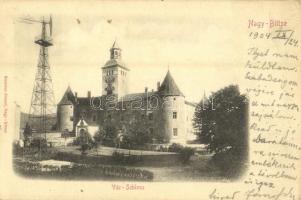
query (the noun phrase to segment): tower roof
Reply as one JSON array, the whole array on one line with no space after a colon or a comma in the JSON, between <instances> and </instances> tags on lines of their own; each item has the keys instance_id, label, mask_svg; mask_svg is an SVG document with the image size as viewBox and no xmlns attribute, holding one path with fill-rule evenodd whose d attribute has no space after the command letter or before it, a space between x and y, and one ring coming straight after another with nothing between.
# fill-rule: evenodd
<instances>
[{"instance_id":1,"label":"tower roof","mask_svg":"<svg viewBox=\"0 0 301 200\"><path fill-rule=\"evenodd\" d=\"M178 87L175 82L170 72L169 69L165 77L163 82L158 91L159 94L165 96L184 96L183 94Z\"/></svg>"},{"instance_id":2,"label":"tower roof","mask_svg":"<svg viewBox=\"0 0 301 200\"><path fill-rule=\"evenodd\" d=\"M115 40L110 50L110 60L108 60L102 68L104 69L105 68L109 68L118 66L125 69L126 70L130 70L124 65L126 64L122 61L121 56L121 49L117 43L117 41Z\"/></svg>"},{"instance_id":3,"label":"tower roof","mask_svg":"<svg viewBox=\"0 0 301 200\"><path fill-rule=\"evenodd\" d=\"M71 105L75 103L75 97L69 85L68 87L59 103L59 105Z\"/></svg>"},{"instance_id":4,"label":"tower roof","mask_svg":"<svg viewBox=\"0 0 301 200\"><path fill-rule=\"evenodd\" d=\"M118 66L127 70L129 70L125 65L125 64L122 60L118 59L111 59L105 63L104 67L101 68L108 68L116 66Z\"/></svg>"}]
</instances>

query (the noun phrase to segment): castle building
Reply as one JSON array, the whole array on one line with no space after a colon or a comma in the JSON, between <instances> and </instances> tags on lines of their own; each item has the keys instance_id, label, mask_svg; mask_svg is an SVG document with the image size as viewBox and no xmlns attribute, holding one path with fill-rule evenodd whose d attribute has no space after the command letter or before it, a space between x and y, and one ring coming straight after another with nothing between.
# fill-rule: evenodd
<instances>
[{"instance_id":1,"label":"castle building","mask_svg":"<svg viewBox=\"0 0 301 200\"><path fill-rule=\"evenodd\" d=\"M98 129L110 126L126 134L130 134L131 130L136 129L141 129L151 137L154 142L173 143L179 143L184 144L189 140L193 139L194 135L192 120L195 110L196 104L185 100L185 95L180 91L169 70L162 83L158 82L156 91L150 90L146 87L144 92L138 93L129 93L129 79L130 69L126 67L122 60L122 54L120 49L115 41L110 51L110 60L106 62L102 69L102 96L91 97L91 92L87 92L87 97L78 97L76 91L74 94L69 86L68 87L57 107L57 123L59 131L67 131L73 133L77 136L84 124L92 136Z\"/></svg>"}]
</instances>

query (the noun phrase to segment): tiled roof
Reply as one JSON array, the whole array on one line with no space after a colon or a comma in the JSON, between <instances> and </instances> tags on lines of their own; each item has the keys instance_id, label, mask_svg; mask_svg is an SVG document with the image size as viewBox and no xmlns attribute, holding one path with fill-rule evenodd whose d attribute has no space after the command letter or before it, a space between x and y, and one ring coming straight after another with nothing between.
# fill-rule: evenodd
<instances>
[{"instance_id":1,"label":"tiled roof","mask_svg":"<svg viewBox=\"0 0 301 200\"><path fill-rule=\"evenodd\" d=\"M123 97L122 98L123 101L131 101L138 100L138 98L146 99L144 98L149 97L151 97L149 96L155 95L158 93L156 92L146 92L148 93L142 92L144 93L136 93L128 94Z\"/></svg>"},{"instance_id":2,"label":"tiled roof","mask_svg":"<svg viewBox=\"0 0 301 200\"><path fill-rule=\"evenodd\" d=\"M100 96L96 97L94 97L88 98L90 97L78 97L77 99L77 103L81 105L83 105L90 106L91 100L91 99L92 98L93 98L93 102L96 104L100 103L99 102L99 98L100 98L102 102L103 100L103 96L98 97Z\"/></svg>"},{"instance_id":3,"label":"tiled roof","mask_svg":"<svg viewBox=\"0 0 301 200\"><path fill-rule=\"evenodd\" d=\"M183 94L178 87L175 82L171 75L169 69L166 76L164 80L158 91L159 94L165 96L184 96Z\"/></svg>"},{"instance_id":4,"label":"tiled roof","mask_svg":"<svg viewBox=\"0 0 301 200\"><path fill-rule=\"evenodd\" d=\"M125 69L129 70L125 65L123 61L119 59L110 59L110 60L106 62L103 68L106 68L114 66L119 66Z\"/></svg>"}]
</instances>

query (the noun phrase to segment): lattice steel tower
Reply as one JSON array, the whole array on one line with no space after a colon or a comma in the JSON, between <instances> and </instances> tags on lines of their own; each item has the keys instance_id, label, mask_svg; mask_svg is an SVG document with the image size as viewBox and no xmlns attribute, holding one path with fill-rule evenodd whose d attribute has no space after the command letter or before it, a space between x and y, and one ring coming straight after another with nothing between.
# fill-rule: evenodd
<instances>
[{"instance_id":1,"label":"lattice steel tower","mask_svg":"<svg viewBox=\"0 0 301 200\"><path fill-rule=\"evenodd\" d=\"M31 128L39 133L45 133L45 137L46 139L46 134L50 129L51 125L49 119L54 115L56 111L56 107L54 97L50 67L48 60L48 47L53 46L51 35L52 37L52 20L50 16L49 21L41 20L41 21L28 18L23 19L24 22L33 23L31 22L41 23L42 27L42 31L40 35L35 39L35 43L39 45L40 47L39 59L36 73L35 78L34 88L33 88L30 108L29 115L29 124ZM48 37L47 30L47 26L49 29L49 35Z\"/></svg>"}]
</instances>

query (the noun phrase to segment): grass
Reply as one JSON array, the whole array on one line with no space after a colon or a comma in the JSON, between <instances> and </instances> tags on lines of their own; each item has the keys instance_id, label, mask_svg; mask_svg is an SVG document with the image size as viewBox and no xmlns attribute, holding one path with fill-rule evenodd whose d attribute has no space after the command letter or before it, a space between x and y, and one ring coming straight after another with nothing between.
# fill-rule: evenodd
<instances>
[{"instance_id":1,"label":"grass","mask_svg":"<svg viewBox=\"0 0 301 200\"><path fill-rule=\"evenodd\" d=\"M127 168L132 169L137 169L146 170L150 171L154 173L153 181L157 181L161 182L168 181L199 181L222 180L229 181L222 176L218 168L212 165L210 161L212 157L211 155L197 155L192 156L189 163L183 165L180 161L176 164L168 165L160 165L154 166L145 164L141 166L126 166ZM58 152L70 153L74 154L78 156L81 154L79 147L72 146L70 147L48 148L46 152L39 154L38 149L33 150L25 152L23 155L18 154L14 157L21 158L28 160L43 160L52 159L56 156ZM43 176L43 178L68 179L76 180L89 179L93 178L96 180L115 180L113 177L97 176L97 170L93 170L89 173L88 171L83 177L79 174L69 174L65 176L67 177L61 176L59 177L54 174L47 176ZM110 157L116 149L108 147L100 147L97 152L94 150L89 150L87 156L94 157L98 155L102 155L108 157ZM130 153L134 155L154 155L158 156L163 155L163 156L174 155L174 153L166 152L143 151L131 150ZM118 152L128 153L129 150L123 149L118 149ZM34 177L34 175L29 173L26 177ZM116 164L111 164L110 165L119 166ZM118 165L123 166L125 165Z\"/></svg>"},{"instance_id":2,"label":"grass","mask_svg":"<svg viewBox=\"0 0 301 200\"><path fill-rule=\"evenodd\" d=\"M87 155L95 156L100 155L108 156L112 156L113 152L116 151L120 153L134 155L167 155L176 154L172 152L162 152L154 151L136 150L132 150L117 148L101 146L96 149L94 149L87 151ZM57 147L57 150L61 152L68 153L76 154L79 155L81 154L79 146L68 146L66 147Z\"/></svg>"}]
</instances>

